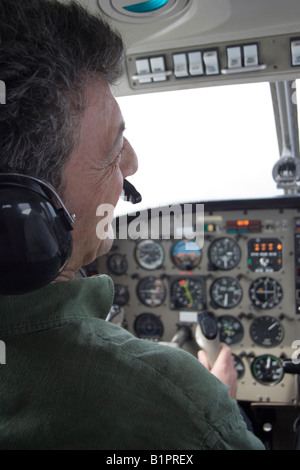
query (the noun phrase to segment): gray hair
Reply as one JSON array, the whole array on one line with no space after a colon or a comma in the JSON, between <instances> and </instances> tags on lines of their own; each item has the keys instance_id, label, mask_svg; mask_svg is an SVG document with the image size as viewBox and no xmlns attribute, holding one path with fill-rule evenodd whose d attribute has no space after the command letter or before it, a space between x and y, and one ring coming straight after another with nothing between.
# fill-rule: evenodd
<instances>
[{"instance_id":1,"label":"gray hair","mask_svg":"<svg viewBox=\"0 0 300 470\"><path fill-rule=\"evenodd\" d=\"M98 78L103 78L110 84L114 84L120 75L124 56L124 48L121 38L102 18L89 14L85 9L74 2L63 4L55 0L0 0L0 79L4 81L6 86L6 105L0 105L0 172L21 172L47 181L57 188L60 186L63 167L76 144L76 137L81 115L85 107L85 92L87 83Z\"/></svg>"}]
</instances>

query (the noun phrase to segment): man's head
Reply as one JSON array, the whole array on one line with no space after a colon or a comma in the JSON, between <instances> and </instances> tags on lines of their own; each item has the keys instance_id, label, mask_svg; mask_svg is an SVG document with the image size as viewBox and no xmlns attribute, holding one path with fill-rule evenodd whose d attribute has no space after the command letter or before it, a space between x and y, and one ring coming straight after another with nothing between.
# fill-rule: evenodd
<instances>
[{"instance_id":1,"label":"man's head","mask_svg":"<svg viewBox=\"0 0 300 470\"><path fill-rule=\"evenodd\" d=\"M123 138L124 124L120 110L110 91L110 86L120 77L124 54L122 39L100 18L92 16L75 3L63 4L55 0L0 0L0 62L1 78L6 84L6 105L0 106L0 171L23 173L47 181L57 189L69 211L77 214L72 234L74 243L72 256L68 266L72 272L109 249L111 241L98 239L96 235L96 209L101 204L116 205L122 189L123 179L136 171L137 165L136 157L128 142Z\"/></svg>"},{"instance_id":2,"label":"man's head","mask_svg":"<svg viewBox=\"0 0 300 470\"><path fill-rule=\"evenodd\" d=\"M68 5L49 0L0 0L0 61L1 79L6 83L7 104L0 107L0 169L28 174L48 181L58 189L60 183L62 168L75 146L80 119L86 105L86 85L93 80L98 80L101 76L109 83L114 83L120 75L124 50L121 38L102 20L89 15L84 9L74 3Z\"/></svg>"}]
</instances>

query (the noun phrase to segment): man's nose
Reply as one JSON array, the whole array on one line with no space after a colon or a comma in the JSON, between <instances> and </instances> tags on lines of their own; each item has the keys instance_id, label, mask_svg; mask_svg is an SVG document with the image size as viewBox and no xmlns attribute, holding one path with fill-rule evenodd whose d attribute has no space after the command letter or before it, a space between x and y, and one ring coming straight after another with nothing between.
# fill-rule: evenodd
<instances>
[{"instance_id":1,"label":"man's nose","mask_svg":"<svg viewBox=\"0 0 300 470\"><path fill-rule=\"evenodd\" d=\"M124 138L124 144L120 166L124 179L125 178L132 175L137 172L138 166L138 161L137 156L133 148L126 138Z\"/></svg>"}]
</instances>

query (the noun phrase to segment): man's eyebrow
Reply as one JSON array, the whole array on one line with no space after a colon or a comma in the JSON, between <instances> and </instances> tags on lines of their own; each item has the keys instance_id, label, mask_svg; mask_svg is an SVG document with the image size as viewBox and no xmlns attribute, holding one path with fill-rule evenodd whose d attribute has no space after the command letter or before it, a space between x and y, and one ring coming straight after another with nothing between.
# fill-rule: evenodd
<instances>
[{"instance_id":1,"label":"man's eyebrow","mask_svg":"<svg viewBox=\"0 0 300 470\"><path fill-rule=\"evenodd\" d=\"M109 156L111 156L114 154L117 147L119 143L120 139L123 134L125 130L125 123L126 122L122 121L119 127L119 128L116 139L115 139L113 144L109 153Z\"/></svg>"}]
</instances>

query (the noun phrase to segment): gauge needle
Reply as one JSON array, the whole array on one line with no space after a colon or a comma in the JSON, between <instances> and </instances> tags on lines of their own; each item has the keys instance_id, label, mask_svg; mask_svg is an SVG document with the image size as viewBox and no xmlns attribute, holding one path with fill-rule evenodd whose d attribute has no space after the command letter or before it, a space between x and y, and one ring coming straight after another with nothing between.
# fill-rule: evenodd
<instances>
[{"instance_id":1,"label":"gauge needle","mask_svg":"<svg viewBox=\"0 0 300 470\"><path fill-rule=\"evenodd\" d=\"M227 262L228 258L227 255L224 255L222 258L223 263L225 268L227 268Z\"/></svg>"},{"instance_id":2,"label":"gauge needle","mask_svg":"<svg viewBox=\"0 0 300 470\"><path fill-rule=\"evenodd\" d=\"M270 326L268 329L269 332L271 330L279 323L276 321L271 325Z\"/></svg>"},{"instance_id":3,"label":"gauge needle","mask_svg":"<svg viewBox=\"0 0 300 470\"><path fill-rule=\"evenodd\" d=\"M193 299L187 285L186 280L182 280L178 283L183 286L186 292L186 294L192 305L193 303Z\"/></svg>"}]
</instances>

